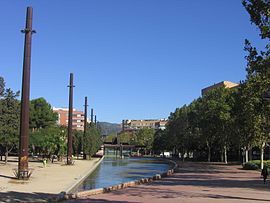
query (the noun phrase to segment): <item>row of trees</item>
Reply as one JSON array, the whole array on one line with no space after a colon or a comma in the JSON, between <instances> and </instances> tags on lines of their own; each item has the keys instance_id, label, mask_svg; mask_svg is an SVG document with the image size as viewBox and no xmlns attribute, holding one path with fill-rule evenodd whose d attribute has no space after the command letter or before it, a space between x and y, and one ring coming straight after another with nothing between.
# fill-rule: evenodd
<instances>
[{"instance_id":1,"label":"row of trees","mask_svg":"<svg viewBox=\"0 0 270 203\"><path fill-rule=\"evenodd\" d=\"M155 131L154 129L144 128L142 128L135 132L121 132L121 133L117 135L113 134L106 136L105 142L113 142L117 137L118 142L121 143L127 143L131 145L143 146L144 150L145 148L145 153L150 154L152 154L153 146Z\"/></svg>"},{"instance_id":2,"label":"row of trees","mask_svg":"<svg viewBox=\"0 0 270 203\"><path fill-rule=\"evenodd\" d=\"M270 36L270 0L242 0L243 5L250 15L251 22L255 24L259 29L261 38L265 40L267 44L264 51L258 51L247 39L245 42L245 51L248 53L246 57L247 61L247 75L245 80L241 82L239 87L235 89L225 89L224 87L216 88L189 104L176 109L175 112L171 113L166 131L161 131L157 132L155 137L154 146L157 150L174 150L184 154L192 151L197 158L205 158L209 161L218 159L227 163L228 159L228 152L231 158L241 156L241 151L245 152L245 160L248 161L248 151L254 147L258 147L261 152L261 167L263 167L263 155L264 149L270 140L270 102L264 101L265 93L269 92L270 84L270 46L269 42Z\"/></svg>"},{"instance_id":3,"label":"row of trees","mask_svg":"<svg viewBox=\"0 0 270 203\"><path fill-rule=\"evenodd\" d=\"M30 131L29 148L30 152L34 155L40 155L48 157L52 155L57 155L60 157L65 155L67 150L67 131L66 127L56 125L58 117L56 113L54 113L50 104L43 98L31 100L30 107L29 133ZM20 101L18 100L19 92L14 92L9 88L5 88L4 78L0 76L0 146L1 160L4 153L6 163L10 152L18 153L20 109ZM79 154L83 150L90 157L98 150L101 144L100 131L94 126L87 125L86 137L83 136L83 132L74 130L73 135L73 144L74 154Z\"/></svg>"}]
</instances>

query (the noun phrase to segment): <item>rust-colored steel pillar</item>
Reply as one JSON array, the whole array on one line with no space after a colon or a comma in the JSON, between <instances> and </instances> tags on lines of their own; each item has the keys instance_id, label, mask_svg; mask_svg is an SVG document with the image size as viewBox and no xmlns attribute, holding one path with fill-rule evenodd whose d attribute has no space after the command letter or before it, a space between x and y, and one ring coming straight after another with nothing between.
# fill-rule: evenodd
<instances>
[{"instance_id":1,"label":"rust-colored steel pillar","mask_svg":"<svg viewBox=\"0 0 270 203\"><path fill-rule=\"evenodd\" d=\"M87 97L85 97L85 103L84 108L85 106L84 115L84 133L83 137L81 141L82 145L83 159L86 159L86 156L84 150L83 143L84 145L84 140L86 137L87 123L87 108L88 106L87 101Z\"/></svg>"},{"instance_id":2,"label":"rust-colored steel pillar","mask_svg":"<svg viewBox=\"0 0 270 203\"><path fill-rule=\"evenodd\" d=\"M72 160L72 124L73 106L73 86L74 88L73 81L73 73L70 73L70 83L68 87L69 87L69 106L68 123L68 140L67 157L67 165L71 165L73 161Z\"/></svg>"},{"instance_id":3,"label":"rust-colored steel pillar","mask_svg":"<svg viewBox=\"0 0 270 203\"><path fill-rule=\"evenodd\" d=\"M32 22L33 10L31 7L27 7L26 20L26 24L25 29L21 31L25 34L24 51L23 68L22 87L21 102L20 125L20 129L19 152L19 156L18 171L17 178L20 179L28 179L29 177L28 160L28 154L29 132L29 108L30 86L30 77L31 55L31 49L32 33L36 33L35 32L32 28Z\"/></svg>"},{"instance_id":4,"label":"rust-colored steel pillar","mask_svg":"<svg viewBox=\"0 0 270 203\"><path fill-rule=\"evenodd\" d=\"M87 122L87 108L88 106L87 101L87 97L85 97L85 103L84 108L85 106L84 117L84 136L86 136L86 132Z\"/></svg>"},{"instance_id":5,"label":"rust-colored steel pillar","mask_svg":"<svg viewBox=\"0 0 270 203\"><path fill-rule=\"evenodd\" d=\"M93 121L94 123L93 118L93 108L91 108L91 126L93 126Z\"/></svg>"}]
</instances>

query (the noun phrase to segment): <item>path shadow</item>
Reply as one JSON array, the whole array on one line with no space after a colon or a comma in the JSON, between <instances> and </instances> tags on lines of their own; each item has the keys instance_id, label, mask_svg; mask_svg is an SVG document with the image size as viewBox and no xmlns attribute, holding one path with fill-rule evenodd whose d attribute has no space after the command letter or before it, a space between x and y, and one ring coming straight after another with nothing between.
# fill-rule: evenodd
<instances>
[{"instance_id":1,"label":"path shadow","mask_svg":"<svg viewBox=\"0 0 270 203\"><path fill-rule=\"evenodd\" d=\"M66 201L66 203L78 203L76 202L81 203L110 203L108 202L113 203L138 203L140 202L130 201L116 201L112 200L100 199L93 199L89 198L87 199L79 199Z\"/></svg>"},{"instance_id":2,"label":"path shadow","mask_svg":"<svg viewBox=\"0 0 270 203\"><path fill-rule=\"evenodd\" d=\"M195 191L183 191L171 190L167 188L161 189L160 187L151 185L151 187L143 186L144 187L128 188L124 190L116 191L111 192L113 195L118 196L122 198L125 196L130 196L143 198L147 196L151 196L155 199L164 199L164 203L166 199L187 198L203 198L220 199L224 199L233 200L231 199L240 200L259 201L270 202L270 199L257 198L251 197L245 197L229 195L224 195L204 193L198 193ZM92 202L92 201L96 199L89 199L91 198L87 199Z\"/></svg>"},{"instance_id":3,"label":"path shadow","mask_svg":"<svg viewBox=\"0 0 270 203\"><path fill-rule=\"evenodd\" d=\"M0 174L0 178L1 177L9 179L18 179L16 177L3 175Z\"/></svg>"},{"instance_id":4,"label":"path shadow","mask_svg":"<svg viewBox=\"0 0 270 203\"><path fill-rule=\"evenodd\" d=\"M13 202L32 202L30 203L39 202L48 202L48 199L55 197L57 195L46 193L28 193L11 191L9 192L0 192L0 202L8 203Z\"/></svg>"}]
</instances>

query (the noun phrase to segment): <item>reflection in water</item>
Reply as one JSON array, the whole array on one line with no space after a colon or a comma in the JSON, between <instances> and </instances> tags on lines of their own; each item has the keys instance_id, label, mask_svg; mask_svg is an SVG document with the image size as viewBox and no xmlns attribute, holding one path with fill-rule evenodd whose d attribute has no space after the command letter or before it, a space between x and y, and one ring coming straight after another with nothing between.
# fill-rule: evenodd
<instances>
[{"instance_id":1,"label":"reflection in water","mask_svg":"<svg viewBox=\"0 0 270 203\"><path fill-rule=\"evenodd\" d=\"M105 158L100 165L76 190L79 191L87 190L91 189L107 187L125 182L136 180L146 177L151 177L158 173L162 173L168 170L170 166L166 163L159 160L148 158L135 158L121 159Z\"/></svg>"}]
</instances>

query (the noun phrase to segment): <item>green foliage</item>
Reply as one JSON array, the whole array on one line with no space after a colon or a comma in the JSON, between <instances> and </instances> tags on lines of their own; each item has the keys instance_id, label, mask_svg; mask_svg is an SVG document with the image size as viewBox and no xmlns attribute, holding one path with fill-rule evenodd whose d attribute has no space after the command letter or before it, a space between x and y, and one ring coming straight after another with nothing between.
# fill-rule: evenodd
<instances>
[{"instance_id":1,"label":"green foliage","mask_svg":"<svg viewBox=\"0 0 270 203\"><path fill-rule=\"evenodd\" d=\"M44 128L48 127L52 125L55 125L58 118L57 113L54 113L52 109L50 104L43 98L39 98L31 101L30 106L30 128L33 129L37 129Z\"/></svg>"},{"instance_id":2,"label":"green foliage","mask_svg":"<svg viewBox=\"0 0 270 203\"><path fill-rule=\"evenodd\" d=\"M248 162L244 164L243 167L244 170L255 170L259 169L259 167L256 163L250 162Z\"/></svg>"},{"instance_id":3,"label":"green foliage","mask_svg":"<svg viewBox=\"0 0 270 203\"><path fill-rule=\"evenodd\" d=\"M77 130L73 130L73 149L75 154L78 155L82 152L83 148L83 140L84 132L82 131Z\"/></svg>"},{"instance_id":4,"label":"green foliage","mask_svg":"<svg viewBox=\"0 0 270 203\"><path fill-rule=\"evenodd\" d=\"M5 85L4 78L0 76L0 97L3 96L5 88Z\"/></svg>"},{"instance_id":5,"label":"green foliage","mask_svg":"<svg viewBox=\"0 0 270 203\"><path fill-rule=\"evenodd\" d=\"M227 151L232 152L241 149L250 149L255 146L259 147L262 152L265 145L270 139L270 122L269 118L270 112L270 102L263 101L263 96L266 92L270 92L270 46L268 41L264 51L257 51L247 39L245 42L245 51L248 53L246 57L247 61L247 76L245 80L241 82L240 86L237 90L231 91L224 88L216 88L194 101L189 105L178 108L170 115L166 131L157 133L155 137L155 148L165 150L177 151L182 153L192 151L197 153L197 157L207 153L209 162L212 155L221 155L225 157ZM270 39L270 0L242 0L243 5L250 15L251 22L255 24L260 30L262 39ZM247 164L247 168L251 164ZM162 145L166 143L165 147Z\"/></svg>"},{"instance_id":6,"label":"green foliage","mask_svg":"<svg viewBox=\"0 0 270 203\"><path fill-rule=\"evenodd\" d=\"M20 106L19 102L17 99L18 95L19 97L19 92L14 93L11 89L5 89L5 85L4 81L2 77L0 77L0 94L1 92L0 99L0 140L1 146L5 149L6 157L6 162L8 154L13 148L18 146L19 124L20 110Z\"/></svg>"},{"instance_id":7,"label":"green foliage","mask_svg":"<svg viewBox=\"0 0 270 203\"><path fill-rule=\"evenodd\" d=\"M246 163L243 165L243 169L248 170L255 170L259 169L261 164L261 160L254 160L250 161ZM264 165L268 168L269 171L270 167L270 160L266 160L268 161L264 161Z\"/></svg>"},{"instance_id":8,"label":"green foliage","mask_svg":"<svg viewBox=\"0 0 270 203\"><path fill-rule=\"evenodd\" d=\"M110 134L105 137L105 142L113 142L113 140L118 136L115 134Z\"/></svg>"},{"instance_id":9,"label":"green foliage","mask_svg":"<svg viewBox=\"0 0 270 203\"><path fill-rule=\"evenodd\" d=\"M67 141L66 135L66 131L67 130L62 127L56 126L50 126L48 127L39 129L30 133L30 146L32 146L32 150L34 154L38 154L37 153L49 156L53 154L58 155L64 155L66 152L66 146L67 144L66 139Z\"/></svg>"},{"instance_id":10,"label":"green foliage","mask_svg":"<svg viewBox=\"0 0 270 203\"><path fill-rule=\"evenodd\" d=\"M90 157L94 155L98 150L100 147L102 143L101 138L101 133L99 129L98 129L94 126L88 125L87 128L85 136L83 138L83 147L84 153L90 156Z\"/></svg>"},{"instance_id":11,"label":"green foliage","mask_svg":"<svg viewBox=\"0 0 270 203\"><path fill-rule=\"evenodd\" d=\"M117 135L118 142L122 143L126 143L130 144L131 142L131 138L132 138L131 134L130 134L126 132L123 132Z\"/></svg>"},{"instance_id":12,"label":"green foliage","mask_svg":"<svg viewBox=\"0 0 270 203\"><path fill-rule=\"evenodd\" d=\"M135 135L135 142L137 145L141 145L146 147L146 150L152 150L153 146L155 130L153 129L143 128L139 130L138 130Z\"/></svg>"},{"instance_id":13,"label":"green foliage","mask_svg":"<svg viewBox=\"0 0 270 203\"><path fill-rule=\"evenodd\" d=\"M253 23L260 29L262 38L270 38L270 1L268 0L242 0L242 2L244 6L250 15L251 22Z\"/></svg>"}]
</instances>

